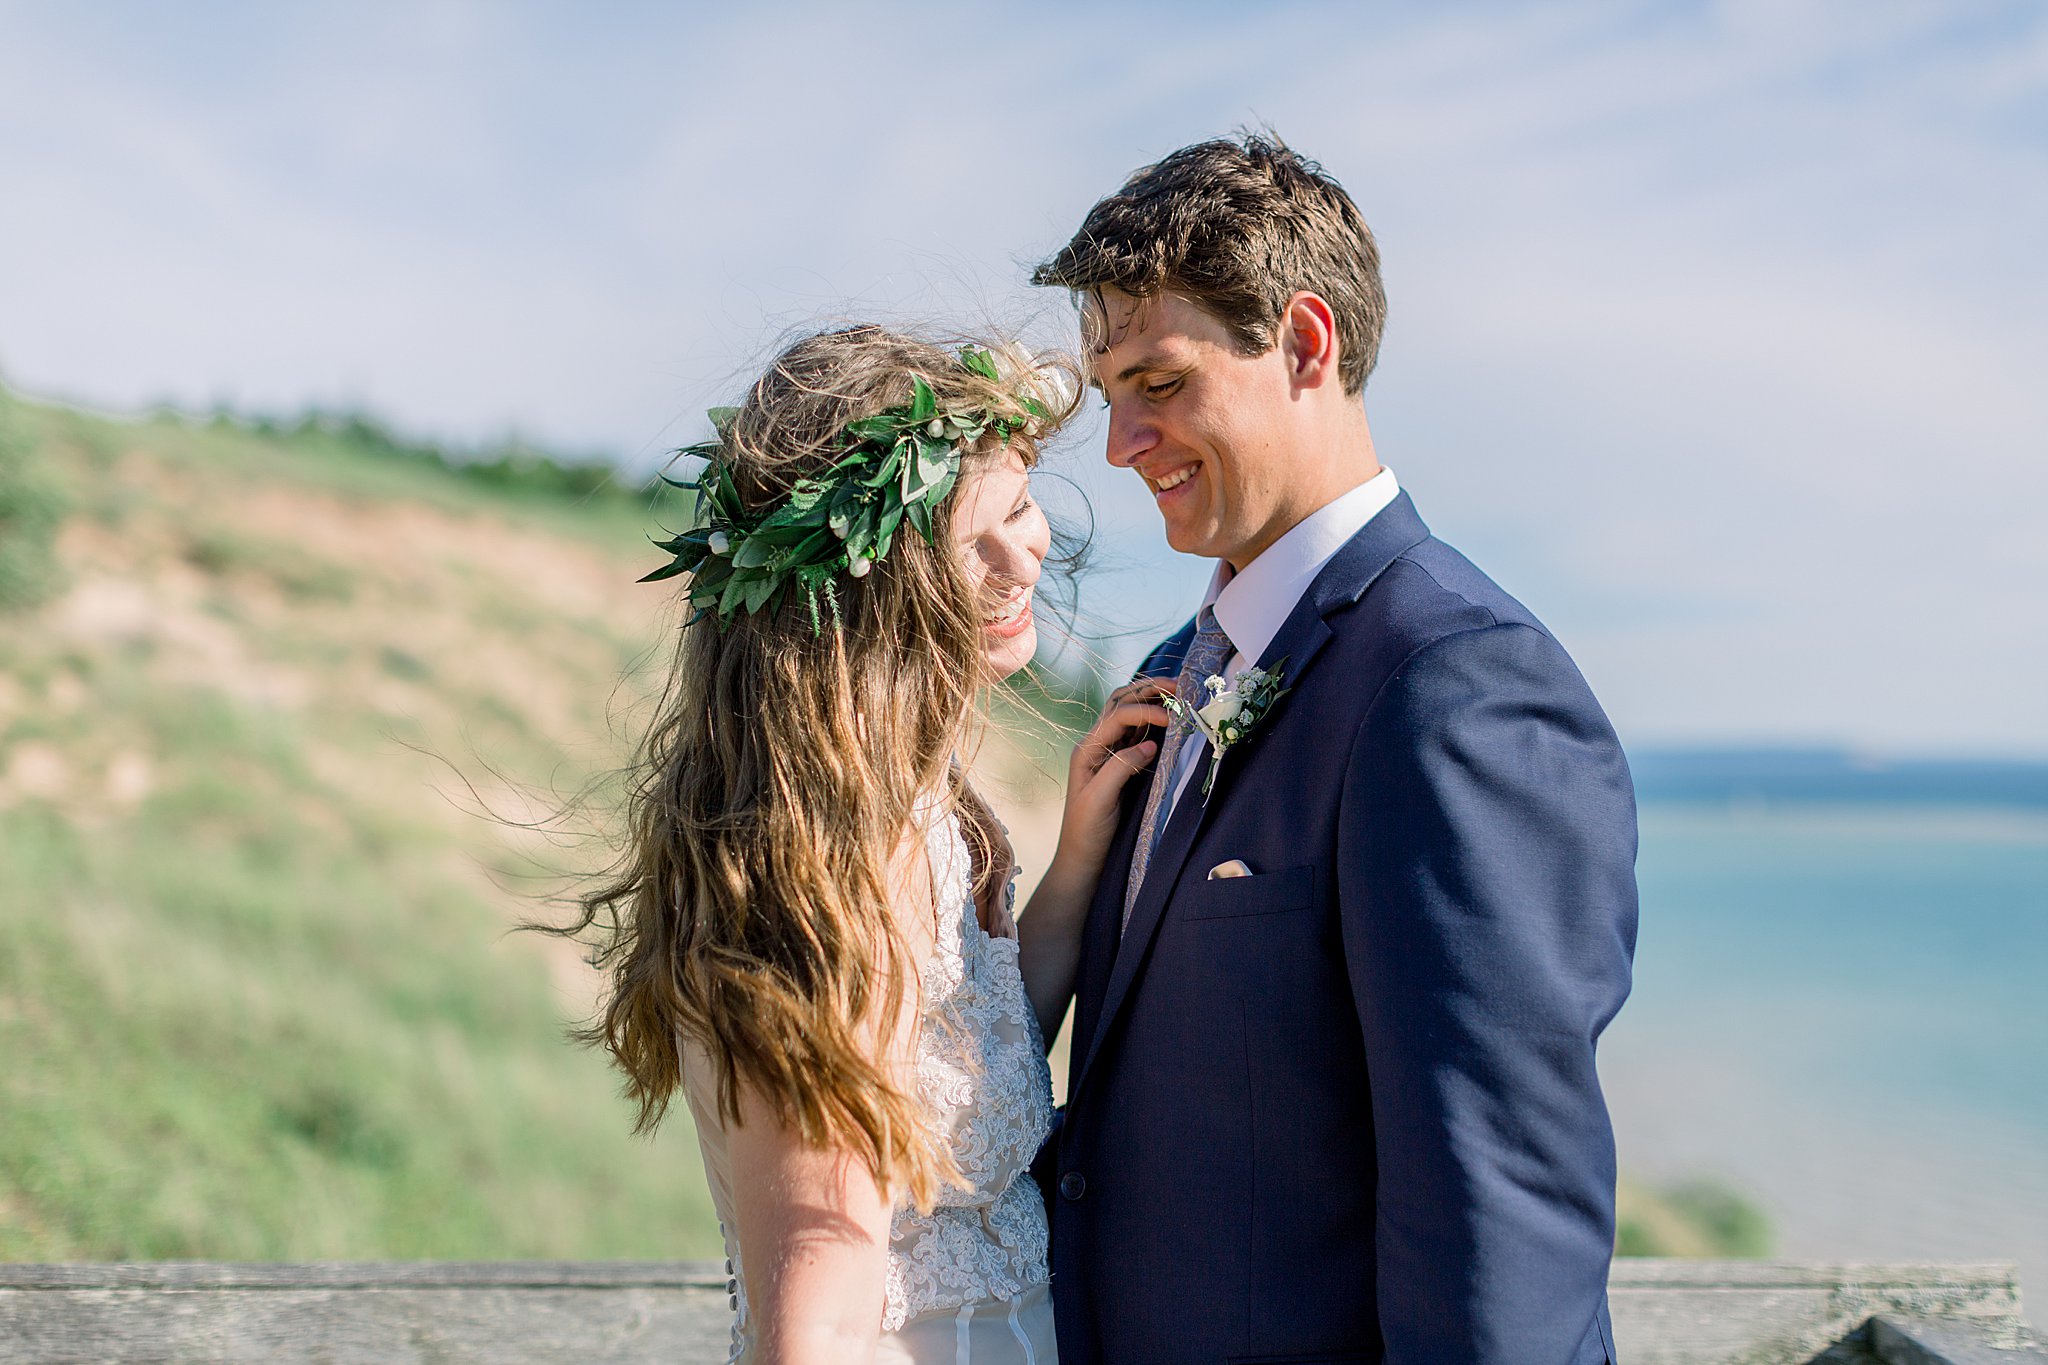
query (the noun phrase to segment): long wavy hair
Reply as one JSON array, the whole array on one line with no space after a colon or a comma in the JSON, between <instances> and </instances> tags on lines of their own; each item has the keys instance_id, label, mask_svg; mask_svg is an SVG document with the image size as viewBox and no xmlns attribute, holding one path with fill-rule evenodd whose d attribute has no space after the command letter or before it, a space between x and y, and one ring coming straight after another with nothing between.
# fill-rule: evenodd
<instances>
[{"instance_id":1,"label":"long wavy hair","mask_svg":"<svg viewBox=\"0 0 2048 1365\"><path fill-rule=\"evenodd\" d=\"M723 628L710 616L684 628L652 722L628 771L621 859L578 899L581 919L557 932L598 931L593 959L608 980L600 1011L578 1036L608 1051L638 1107L636 1133L656 1128L682 1080L681 1038L698 1043L713 1069L719 1115L736 1124L743 1086L810 1143L852 1152L884 1188L901 1187L922 1207L956 1174L948 1154L925 1131L914 1096L899 1086L877 1044L915 1002L918 965L907 954L904 915L936 913L936 907L891 904L889 867L939 797L960 813L983 880L1007 874L992 865L988 814L953 762L987 682L982 633L989 603L973 589L952 546L958 487L1004 449L989 438L964 454L960 484L935 510L932 544L904 526L889 555L864 577L838 583L842 627L818 630L800 592L772 611L738 614ZM1072 415L1079 394L1071 361L1036 361L996 346L1002 382L977 377L941 346L870 325L809 336L788 347L756 382L722 435L718 455L750 510L774 505L800 477L820 474L842 453L845 424L910 399L913 374L931 384L942 410L980 406L1023 416L1026 393L1049 406L1054 418L1006 447L1035 465L1039 444Z\"/></svg>"}]
</instances>

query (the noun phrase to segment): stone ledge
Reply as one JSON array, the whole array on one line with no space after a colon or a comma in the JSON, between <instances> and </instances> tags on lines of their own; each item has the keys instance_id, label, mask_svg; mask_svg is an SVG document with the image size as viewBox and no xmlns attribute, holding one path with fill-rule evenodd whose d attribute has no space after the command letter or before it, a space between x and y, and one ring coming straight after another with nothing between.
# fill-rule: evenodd
<instances>
[{"instance_id":1,"label":"stone ledge","mask_svg":"<svg viewBox=\"0 0 2048 1365\"><path fill-rule=\"evenodd\" d=\"M211 1362L217 1365L318 1360L343 1365L403 1365L472 1361L500 1365L552 1362L724 1361L730 1322L723 1265L703 1262L456 1262L265 1264L167 1262L142 1264L0 1265L0 1362ZM1845 1264L1620 1260L1609 1278L1617 1342L1624 1365L2028 1365L2040 1360L2023 1325L2016 1269L2008 1263ZM1990 1357L1956 1353L2012 1345Z\"/></svg>"},{"instance_id":2,"label":"stone ledge","mask_svg":"<svg viewBox=\"0 0 2048 1365\"><path fill-rule=\"evenodd\" d=\"M1974 1325L1994 1334L2015 1332L2023 1319L2016 1266L2004 1262L1895 1264L1617 1260L1609 1280L1617 1346L1625 1365L1855 1365L1878 1360L1869 1343L1868 1322L1881 1315L1904 1321L1939 1320Z\"/></svg>"},{"instance_id":3,"label":"stone ledge","mask_svg":"<svg viewBox=\"0 0 2048 1365\"><path fill-rule=\"evenodd\" d=\"M1872 1319L1867 1328L1869 1342L1877 1358L1886 1365L2048 1365L2048 1351L2023 1327L2000 1331L1940 1322L1907 1322L1881 1316Z\"/></svg>"}]
</instances>

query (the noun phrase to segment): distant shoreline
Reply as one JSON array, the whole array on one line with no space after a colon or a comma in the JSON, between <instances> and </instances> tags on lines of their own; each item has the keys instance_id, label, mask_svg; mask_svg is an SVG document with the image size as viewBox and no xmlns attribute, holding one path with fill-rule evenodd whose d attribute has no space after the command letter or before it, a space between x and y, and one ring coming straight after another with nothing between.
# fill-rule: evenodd
<instances>
[{"instance_id":1,"label":"distant shoreline","mask_svg":"<svg viewBox=\"0 0 2048 1365\"><path fill-rule=\"evenodd\" d=\"M1813 749L1646 750L1629 754L1638 796L1645 801L1720 801L1732 803L1833 803L2000 807L2048 810L2048 762L1944 759L1874 759L1841 750Z\"/></svg>"}]
</instances>

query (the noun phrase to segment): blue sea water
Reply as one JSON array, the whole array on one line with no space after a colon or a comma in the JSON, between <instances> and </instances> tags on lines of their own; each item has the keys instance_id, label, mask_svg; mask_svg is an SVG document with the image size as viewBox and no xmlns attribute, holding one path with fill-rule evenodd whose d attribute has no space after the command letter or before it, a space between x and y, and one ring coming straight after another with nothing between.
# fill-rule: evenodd
<instances>
[{"instance_id":1,"label":"blue sea water","mask_svg":"<svg viewBox=\"0 0 2048 1365\"><path fill-rule=\"evenodd\" d=\"M1642 916L1634 996L1602 1042L1602 1063L1624 1168L1657 1179L1713 1173L1752 1193L1773 1217L1782 1254L1812 1259L2019 1259L2025 1285L2048 1297L2048 799L2048 770L2022 775L2014 765L1952 766L1936 780L1890 770L1816 790L1812 767L1792 778L1721 757L1721 776L1702 776L1712 763L1638 762L1642 806Z\"/></svg>"}]
</instances>

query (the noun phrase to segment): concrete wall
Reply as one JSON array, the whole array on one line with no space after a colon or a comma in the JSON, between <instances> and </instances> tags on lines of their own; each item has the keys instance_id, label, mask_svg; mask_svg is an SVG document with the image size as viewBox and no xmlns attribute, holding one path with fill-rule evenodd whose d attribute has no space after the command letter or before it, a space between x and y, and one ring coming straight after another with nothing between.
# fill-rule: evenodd
<instances>
[{"instance_id":1,"label":"concrete wall","mask_svg":"<svg viewBox=\"0 0 2048 1365\"><path fill-rule=\"evenodd\" d=\"M167 1263L136 1265L0 1265L0 1362L329 1362L333 1365L410 1365L414 1362L589 1362L723 1362L730 1314L723 1265L700 1263L430 1263L290 1265ZM1853 1265L1622 1260L1610 1279L1616 1333L1624 1365L1840 1365L1883 1361L1893 1365L2034 1365L2048 1353L2030 1353L2014 1268L2009 1265Z\"/></svg>"}]
</instances>

